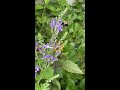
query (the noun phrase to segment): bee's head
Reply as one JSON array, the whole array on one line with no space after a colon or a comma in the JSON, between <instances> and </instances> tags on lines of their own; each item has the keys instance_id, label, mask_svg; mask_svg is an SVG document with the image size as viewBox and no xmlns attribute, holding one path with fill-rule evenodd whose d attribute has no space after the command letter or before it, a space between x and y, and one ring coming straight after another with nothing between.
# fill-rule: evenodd
<instances>
[{"instance_id":1,"label":"bee's head","mask_svg":"<svg viewBox=\"0 0 120 90\"><path fill-rule=\"evenodd\" d=\"M62 24L64 26L68 26L68 23L65 21L63 21Z\"/></svg>"}]
</instances>

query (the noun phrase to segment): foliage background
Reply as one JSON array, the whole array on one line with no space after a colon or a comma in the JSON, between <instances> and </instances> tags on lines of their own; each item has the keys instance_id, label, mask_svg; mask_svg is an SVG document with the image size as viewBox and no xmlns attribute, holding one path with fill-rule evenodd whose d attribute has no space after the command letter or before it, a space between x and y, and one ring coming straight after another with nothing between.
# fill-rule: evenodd
<instances>
[{"instance_id":1,"label":"foliage background","mask_svg":"<svg viewBox=\"0 0 120 90\"><path fill-rule=\"evenodd\" d=\"M44 2L40 4L36 4L35 7L35 36L38 37L38 33L40 34L44 43L47 43L49 40L51 36L50 29L50 22L51 18L58 17L63 10L67 7L69 7L68 11L66 13L61 20L69 22L68 23L68 27L64 27L63 32L57 37L60 38L67 32L66 38L64 42L67 42L63 50L63 54L61 55L59 59L62 60L70 60L78 65L83 72L85 73L85 1L83 0L77 0L75 4L73 6L69 6L65 0L45 0L46 2L49 1L47 5ZM82 75L68 72L66 71L62 68L58 66L56 68L56 72L54 72L60 75L60 77L59 78L55 80L50 84L51 88L50 90L85 90L85 74ZM47 76L49 74L48 72Z\"/></svg>"}]
</instances>

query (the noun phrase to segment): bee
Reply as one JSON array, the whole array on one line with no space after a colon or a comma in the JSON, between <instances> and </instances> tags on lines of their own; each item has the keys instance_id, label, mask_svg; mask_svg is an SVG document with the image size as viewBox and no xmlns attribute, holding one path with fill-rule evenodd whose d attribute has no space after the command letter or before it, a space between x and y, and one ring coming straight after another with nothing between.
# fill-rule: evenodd
<instances>
[{"instance_id":1,"label":"bee","mask_svg":"<svg viewBox=\"0 0 120 90\"><path fill-rule=\"evenodd\" d=\"M59 42L58 45L59 46L61 47L58 47L54 48L53 52L62 51L64 47L64 45L62 43L61 46Z\"/></svg>"},{"instance_id":2,"label":"bee","mask_svg":"<svg viewBox=\"0 0 120 90\"><path fill-rule=\"evenodd\" d=\"M64 47L64 45L62 43L61 46L59 50L62 51Z\"/></svg>"},{"instance_id":3,"label":"bee","mask_svg":"<svg viewBox=\"0 0 120 90\"><path fill-rule=\"evenodd\" d=\"M62 24L64 26L68 26L68 22L67 21L63 21Z\"/></svg>"}]
</instances>

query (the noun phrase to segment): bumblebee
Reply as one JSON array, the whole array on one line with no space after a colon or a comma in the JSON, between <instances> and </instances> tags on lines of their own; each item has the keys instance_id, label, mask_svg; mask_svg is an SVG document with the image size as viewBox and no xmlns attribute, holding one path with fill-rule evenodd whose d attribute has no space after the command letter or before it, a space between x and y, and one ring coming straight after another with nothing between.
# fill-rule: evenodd
<instances>
[{"instance_id":1,"label":"bumblebee","mask_svg":"<svg viewBox=\"0 0 120 90\"><path fill-rule=\"evenodd\" d=\"M62 24L64 26L68 26L68 25L67 21L63 21Z\"/></svg>"},{"instance_id":2,"label":"bumblebee","mask_svg":"<svg viewBox=\"0 0 120 90\"><path fill-rule=\"evenodd\" d=\"M63 50L64 46L62 43L60 46L59 42L58 45L61 47L58 47L53 50L54 52L61 51Z\"/></svg>"}]
</instances>

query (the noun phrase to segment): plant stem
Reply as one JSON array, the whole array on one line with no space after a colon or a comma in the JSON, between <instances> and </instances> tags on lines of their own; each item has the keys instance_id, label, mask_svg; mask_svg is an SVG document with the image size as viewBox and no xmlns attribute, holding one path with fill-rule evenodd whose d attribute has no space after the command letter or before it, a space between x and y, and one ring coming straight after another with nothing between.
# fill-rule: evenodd
<instances>
[{"instance_id":1,"label":"plant stem","mask_svg":"<svg viewBox=\"0 0 120 90\"><path fill-rule=\"evenodd\" d=\"M42 15L42 18L44 16L46 9L46 5L45 3Z\"/></svg>"}]
</instances>

